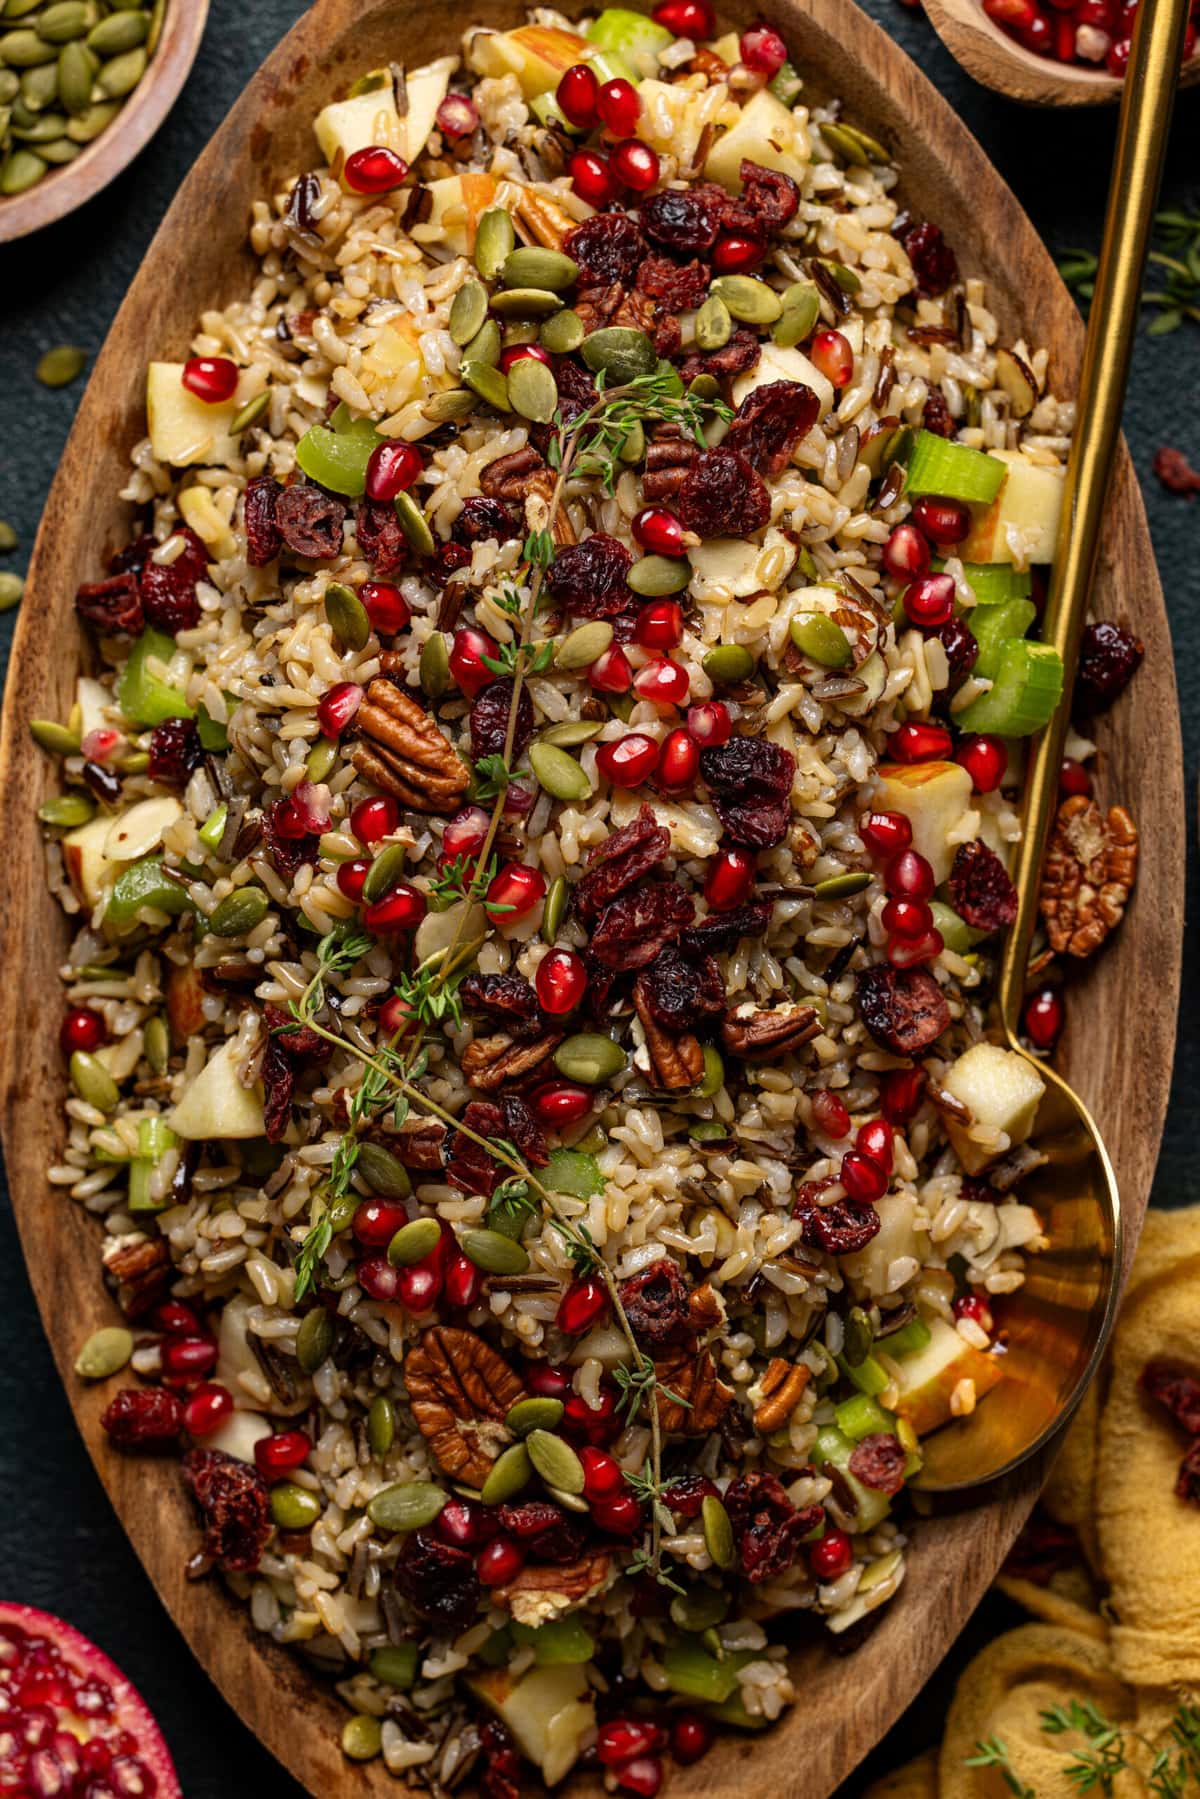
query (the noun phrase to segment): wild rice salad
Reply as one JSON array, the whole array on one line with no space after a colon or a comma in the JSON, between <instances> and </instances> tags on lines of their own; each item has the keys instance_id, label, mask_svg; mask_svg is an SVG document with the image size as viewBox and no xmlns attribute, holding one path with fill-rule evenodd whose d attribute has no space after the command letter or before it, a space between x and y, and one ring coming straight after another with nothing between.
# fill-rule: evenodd
<instances>
[{"instance_id":1,"label":"wild rice salad","mask_svg":"<svg viewBox=\"0 0 1200 1799\"><path fill-rule=\"evenodd\" d=\"M580 1762L641 1795L709 1746L715 1721L759 1728L794 1701L786 1651L804 1629L864 1627L905 1578L899 1494L921 1467L921 1436L967 1414L1003 1376L991 1302L1016 1288L1042 1226L1018 1195L1041 1079L980 1034L998 929L1011 921L1018 739L1045 723L1062 687L1056 654L1031 639L1033 565L1050 557L1072 410L1044 392L1045 352L1000 346L981 279L962 275L938 227L901 210L890 153L831 106L814 107L769 28L707 43L699 0L667 0L655 22L615 9L578 28L545 11L513 33L469 32L460 59L370 72L315 120L323 161L256 205L250 235L261 271L246 297L202 317L187 362L149 364L147 429L123 495L139 521L105 577L78 593L98 651L68 723L35 725L66 783L43 808L52 886L80 927L64 971L72 1094L57 1184L104 1221L103 1265L127 1320L82 1347L81 1374L136 1373L103 1417L117 1446L176 1445L205 1529L191 1573L220 1569L258 1628L332 1676L349 1709L343 1747L439 1793L476 1778L493 1799L519 1791L522 1755L553 1785Z\"/></svg>"}]
</instances>

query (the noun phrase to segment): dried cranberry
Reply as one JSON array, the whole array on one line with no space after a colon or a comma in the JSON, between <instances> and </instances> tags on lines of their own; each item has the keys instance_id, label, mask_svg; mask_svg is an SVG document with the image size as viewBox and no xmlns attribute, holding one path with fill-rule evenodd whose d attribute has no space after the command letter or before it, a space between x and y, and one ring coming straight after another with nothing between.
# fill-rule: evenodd
<instances>
[{"instance_id":1,"label":"dried cranberry","mask_svg":"<svg viewBox=\"0 0 1200 1799\"><path fill-rule=\"evenodd\" d=\"M1017 1539L1003 1565L1003 1572L1011 1577L1029 1580L1039 1586L1048 1586L1053 1575L1079 1564L1081 1554L1079 1540L1074 1530L1057 1524L1036 1509Z\"/></svg>"},{"instance_id":2,"label":"dried cranberry","mask_svg":"<svg viewBox=\"0 0 1200 1799\"><path fill-rule=\"evenodd\" d=\"M974 665L979 653L978 643L973 634L961 618L951 617L936 629L933 635L937 637L945 650L951 678L951 691L958 687L970 672Z\"/></svg>"},{"instance_id":3,"label":"dried cranberry","mask_svg":"<svg viewBox=\"0 0 1200 1799\"><path fill-rule=\"evenodd\" d=\"M261 1074L264 1090L264 1134L269 1142L278 1143L285 1134L291 1119L291 1109L295 1086L295 1072L277 1040L273 1038L268 1042L262 1061Z\"/></svg>"},{"instance_id":4,"label":"dried cranberry","mask_svg":"<svg viewBox=\"0 0 1200 1799\"><path fill-rule=\"evenodd\" d=\"M794 217L799 208L800 192L796 181L783 172L765 167L747 159L742 159L739 172L743 185L741 204L769 232L778 231Z\"/></svg>"},{"instance_id":5,"label":"dried cranberry","mask_svg":"<svg viewBox=\"0 0 1200 1799\"><path fill-rule=\"evenodd\" d=\"M630 1328L641 1343L651 1349L662 1348L677 1339L687 1331L689 1288L678 1265L672 1258L664 1257L620 1283L620 1297Z\"/></svg>"},{"instance_id":6,"label":"dried cranberry","mask_svg":"<svg viewBox=\"0 0 1200 1799\"><path fill-rule=\"evenodd\" d=\"M447 1182L462 1192L490 1196L501 1178L502 1169L489 1152L462 1131L455 1130L447 1133L442 1142L441 1151ZM504 1117L500 1107L489 1102L471 1100L460 1115L463 1126L485 1140L504 1136Z\"/></svg>"},{"instance_id":7,"label":"dried cranberry","mask_svg":"<svg viewBox=\"0 0 1200 1799\"><path fill-rule=\"evenodd\" d=\"M191 774L203 759L203 751L195 721L184 719L169 719L152 730L147 773L151 779L181 788L185 786Z\"/></svg>"},{"instance_id":8,"label":"dried cranberry","mask_svg":"<svg viewBox=\"0 0 1200 1799\"><path fill-rule=\"evenodd\" d=\"M1168 1362L1155 1360L1146 1364L1139 1379L1139 1385L1144 1393L1165 1407L1176 1421L1189 1435L1200 1436L1200 1377Z\"/></svg>"},{"instance_id":9,"label":"dried cranberry","mask_svg":"<svg viewBox=\"0 0 1200 1799\"><path fill-rule=\"evenodd\" d=\"M472 756L477 761L483 757L503 753L515 685L512 678L504 677L490 682L473 701L470 714L470 728ZM533 704L527 686L523 684L517 704L515 730L509 763L514 767L532 737L535 723Z\"/></svg>"},{"instance_id":10,"label":"dried cranberry","mask_svg":"<svg viewBox=\"0 0 1200 1799\"><path fill-rule=\"evenodd\" d=\"M874 1205L847 1197L823 1207L818 1202L819 1196L831 1183L827 1181L803 1182L797 1190L792 1214L801 1224L803 1242L830 1255L857 1253L879 1232L881 1221Z\"/></svg>"},{"instance_id":11,"label":"dried cranberry","mask_svg":"<svg viewBox=\"0 0 1200 1799\"><path fill-rule=\"evenodd\" d=\"M1194 1504L1200 1504L1200 1439L1191 1445L1180 1464L1174 1491L1178 1498Z\"/></svg>"},{"instance_id":12,"label":"dried cranberry","mask_svg":"<svg viewBox=\"0 0 1200 1799\"><path fill-rule=\"evenodd\" d=\"M650 805L643 804L634 820L606 838L590 852L585 872L574 891L575 910L585 924L593 925L605 907L622 891L640 881L668 855L670 844L669 830L658 825Z\"/></svg>"},{"instance_id":13,"label":"dried cranberry","mask_svg":"<svg viewBox=\"0 0 1200 1799\"><path fill-rule=\"evenodd\" d=\"M289 797L284 797L265 807L262 818L263 834L270 857L277 871L288 880L293 879L301 864L317 862L319 853L319 835L301 828L297 833L295 810Z\"/></svg>"},{"instance_id":14,"label":"dried cranberry","mask_svg":"<svg viewBox=\"0 0 1200 1799\"><path fill-rule=\"evenodd\" d=\"M1153 460L1153 472L1165 488L1171 493L1188 496L1200 493L1200 474L1192 468L1185 454L1176 448L1163 445L1155 454Z\"/></svg>"},{"instance_id":15,"label":"dried cranberry","mask_svg":"<svg viewBox=\"0 0 1200 1799\"><path fill-rule=\"evenodd\" d=\"M596 213L569 232L563 244L564 252L579 264L579 287L632 283L647 252L646 242L634 218L620 212Z\"/></svg>"},{"instance_id":16,"label":"dried cranberry","mask_svg":"<svg viewBox=\"0 0 1200 1799\"><path fill-rule=\"evenodd\" d=\"M722 442L723 447L740 451L755 470L770 477L778 476L789 462L796 446L806 435L818 418L819 400L810 388L798 382L781 380L757 387L742 401Z\"/></svg>"},{"instance_id":17,"label":"dried cranberry","mask_svg":"<svg viewBox=\"0 0 1200 1799\"><path fill-rule=\"evenodd\" d=\"M604 533L596 533L582 542L559 549L546 574L546 586L553 600L562 610L589 618L612 618L635 604L634 596L627 583L626 577L633 561L632 551L617 539Z\"/></svg>"},{"instance_id":18,"label":"dried cranberry","mask_svg":"<svg viewBox=\"0 0 1200 1799\"><path fill-rule=\"evenodd\" d=\"M393 505L364 498L358 502L355 512L355 537L359 553L371 566L377 578L397 574L405 565L408 554L408 545Z\"/></svg>"},{"instance_id":19,"label":"dried cranberry","mask_svg":"<svg viewBox=\"0 0 1200 1799\"><path fill-rule=\"evenodd\" d=\"M944 293L958 277L958 265L953 251L946 243L941 229L930 221L911 226L903 236L902 243L912 265L920 294L933 297Z\"/></svg>"},{"instance_id":20,"label":"dried cranberry","mask_svg":"<svg viewBox=\"0 0 1200 1799\"><path fill-rule=\"evenodd\" d=\"M481 1725L479 1734L484 1757L484 1768L480 1776L481 1792L485 1799L520 1799L522 1780L520 1759L503 1725L494 1719L488 1719Z\"/></svg>"},{"instance_id":21,"label":"dried cranberry","mask_svg":"<svg viewBox=\"0 0 1200 1799\"><path fill-rule=\"evenodd\" d=\"M705 298L709 287L710 272L704 263L695 259L682 264L666 255L647 254L637 270L636 288L671 312L680 312L698 308Z\"/></svg>"},{"instance_id":22,"label":"dried cranberry","mask_svg":"<svg viewBox=\"0 0 1200 1799\"><path fill-rule=\"evenodd\" d=\"M643 884L618 896L607 908L596 926L590 951L602 965L613 970L634 971L647 966L666 945L675 940L694 918L694 904L690 896L675 882Z\"/></svg>"},{"instance_id":23,"label":"dried cranberry","mask_svg":"<svg viewBox=\"0 0 1200 1799\"><path fill-rule=\"evenodd\" d=\"M790 820L790 793L795 767L794 755L765 739L736 734L723 744L704 748L700 760L701 772L713 794L714 807L729 836L737 843L753 849L770 848L784 839Z\"/></svg>"},{"instance_id":24,"label":"dried cranberry","mask_svg":"<svg viewBox=\"0 0 1200 1799\"><path fill-rule=\"evenodd\" d=\"M298 1025L292 1017L280 1007L268 1002L263 1009L263 1019L271 1035L291 1062L312 1059L322 1063L329 1060L333 1052L333 1046L309 1025Z\"/></svg>"},{"instance_id":25,"label":"dried cranberry","mask_svg":"<svg viewBox=\"0 0 1200 1799\"><path fill-rule=\"evenodd\" d=\"M744 455L723 445L702 453L688 471L676 501L676 510L685 528L702 537L723 536L747 537L764 526L770 519L771 501L764 483Z\"/></svg>"},{"instance_id":26,"label":"dried cranberry","mask_svg":"<svg viewBox=\"0 0 1200 1799\"><path fill-rule=\"evenodd\" d=\"M549 1152L544 1133L525 1101L517 1094L504 1095L501 1102L506 1136L513 1144L524 1161L535 1167L545 1167L549 1160Z\"/></svg>"},{"instance_id":27,"label":"dried cranberry","mask_svg":"<svg viewBox=\"0 0 1200 1799\"><path fill-rule=\"evenodd\" d=\"M1135 674L1144 656L1144 645L1133 634L1112 621L1100 621L1086 626L1082 638L1076 684L1076 696L1089 711L1103 711L1118 698Z\"/></svg>"},{"instance_id":28,"label":"dried cranberry","mask_svg":"<svg viewBox=\"0 0 1200 1799\"><path fill-rule=\"evenodd\" d=\"M819 1523L823 1514L819 1504L798 1512L777 1477L769 1473L753 1472L732 1480L724 1497L744 1573L749 1582L756 1585L781 1576L793 1565L804 1537Z\"/></svg>"},{"instance_id":29,"label":"dried cranberry","mask_svg":"<svg viewBox=\"0 0 1200 1799\"><path fill-rule=\"evenodd\" d=\"M397 1589L419 1615L433 1623L461 1631L474 1618L480 1595L480 1586L471 1554L438 1541L429 1531L419 1530L407 1539L396 1565L395 1580Z\"/></svg>"},{"instance_id":30,"label":"dried cranberry","mask_svg":"<svg viewBox=\"0 0 1200 1799\"><path fill-rule=\"evenodd\" d=\"M860 1013L869 1032L882 1046L900 1055L913 1055L930 1046L950 1024L949 1005L935 978L923 969L900 970L881 962L864 970L858 975L857 996Z\"/></svg>"},{"instance_id":31,"label":"dried cranberry","mask_svg":"<svg viewBox=\"0 0 1200 1799\"><path fill-rule=\"evenodd\" d=\"M500 1020L506 1030L516 1037L535 1034L539 1027L539 1012L536 993L532 985L525 977L515 973L487 974L472 972L466 976L459 989L460 997L467 1006L484 1011Z\"/></svg>"},{"instance_id":32,"label":"dried cranberry","mask_svg":"<svg viewBox=\"0 0 1200 1799\"><path fill-rule=\"evenodd\" d=\"M204 1554L225 1571L248 1574L257 1568L272 1527L268 1489L261 1475L252 1466L214 1450L192 1449L182 1457L182 1470L185 1481L203 1515L205 1524Z\"/></svg>"},{"instance_id":33,"label":"dried cranberry","mask_svg":"<svg viewBox=\"0 0 1200 1799\"><path fill-rule=\"evenodd\" d=\"M899 1492L904 1483L907 1455L897 1438L890 1432L871 1433L857 1443L849 1459L848 1469L864 1486L891 1495Z\"/></svg>"},{"instance_id":34,"label":"dried cranberry","mask_svg":"<svg viewBox=\"0 0 1200 1799\"><path fill-rule=\"evenodd\" d=\"M956 426L945 399L939 388L930 388L923 408L922 419L923 428L933 434L948 439L954 437Z\"/></svg>"},{"instance_id":35,"label":"dried cranberry","mask_svg":"<svg viewBox=\"0 0 1200 1799\"><path fill-rule=\"evenodd\" d=\"M706 955L697 960L690 959L674 946L667 946L639 976L638 987L652 1016L665 1030L678 1034L693 1030L702 1019L716 1016L723 1011L726 999L725 984L714 956Z\"/></svg>"},{"instance_id":36,"label":"dried cranberry","mask_svg":"<svg viewBox=\"0 0 1200 1799\"><path fill-rule=\"evenodd\" d=\"M315 560L329 560L341 553L346 509L344 502L310 482L301 481L281 490L275 505L275 524L283 544L296 555Z\"/></svg>"},{"instance_id":37,"label":"dried cranberry","mask_svg":"<svg viewBox=\"0 0 1200 1799\"><path fill-rule=\"evenodd\" d=\"M176 1395L162 1388L128 1388L118 1391L101 1416L102 1427L114 1442L129 1448L158 1448L175 1441L182 1427L183 1403Z\"/></svg>"},{"instance_id":38,"label":"dried cranberry","mask_svg":"<svg viewBox=\"0 0 1200 1799\"><path fill-rule=\"evenodd\" d=\"M282 488L269 474L252 478L247 484L244 495L243 519L247 542L247 559L251 566L263 566L271 562L279 553L282 541L276 522L276 507Z\"/></svg>"},{"instance_id":39,"label":"dried cranberry","mask_svg":"<svg viewBox=\"0 0 1200 1799\"><path fill-rule=\"evenodd\" d=\"M466 499L459 514L451 528L451 539L457 545L471 546L480 541L495 539L504 543L519 534L519 526L511 508L499 499L480 495Z\"/></svg>"},{"instance_id":40,"label":"dried cranberry","mask_svg":"<svg viewBox=\"0 0 1200 1799\"><path fill-rule=\"evenodd\" d=\"M455 573L469 565L471 560L471 552L465 545L451 541L439 546L428 566L428 576L432 583L439 587L444 586Z\"/></svg>"},{"instance_id":41,"label":"dried cranberry","mask_svg":"<svg viewBox=\"0 0 1200 1799\"><path fill-rule=\"evenodd\" d=\"M721 215L713 206L709 193L700 187L684 189L666 189L650 196L641 203L640 214L642 226L649 237L666 248L688 254L707 252L715 244L721 224Z\"/></svg>"},{"instance_id":42,"label":"dried cranberry","mask_svg":"<svg viewBox=\"0 0 1200 1799\"><path fill-rule=\"evenodd\" d=\"M77 591L75 603L79 616L103 632L137 634L143 629L144 618L138 580L134 573L125 571L100 582L81 585Z\"/></svg>"},{"instance_id":43,"label":"dried cranberry","mask_svg":"<svg viewBox=\"0 0 1200 1799\"><path fill-rule=\"evenodd\" d=\"M700 1516L704 1498L720 1496L718 1490L712 1481L698 1474L687 1474L672 1480L664 1488L663 1499L669 1510L688 1521Z\"/></svg>"},{"instance_id":44,"label":"dried cranberry","mask_svg":"<svg viewBox=\"0 0 1200 1799\"><path fill-rule=\"evenodd\" d=\"M761 357L761 344L757 335L746 327L738 325L725 345L713 350L694 352L684 359L680 371L683 381L689 384L702 375L730 379L753 368Z\"/></svg>"},{"instance_id":45,"label":"dried cranberry","mask_svg":"<svg viewBox=\"0 0 1200 1799\"><path fill-rule=\"evenodd\" d=\"M184 539L185 549L171 563L161 565L149 557L142 566L139 581L145 623L171 634L194 627L200 620L200 606L196 591L196 583L207 576L209 556L204 544L190 528L180 526L172 535Z\"/></svg>"},{"instance_id":46,"label":"dried cranberry","mask_svg":"<svg viewBox=\"0 0 1200 1799\"><path fill-rule=\"evenodd\" d=\"M1017 910L1016 890L1002 862L981 839L958 845L949 879L949 889L952 906L972 929L992 931L1012 924Z\"/></svg>"},{"instance_id":47,"label":"dried cranberry","mask_svg":"<svg viewBox=\"0 0 1200 1799\"><path fill-rule=\"evenodd\" d=\"M523 1503L499 1506L497 1515L500 1529L518 1541L529 1557L535 1561L566 1564L577 1559L582 1552L586 1538L585 1530L560 1507L549 1502L531 1501Z\"/></svg>"},{"instance_id":48,"label":"dried cranberry","mask_svg":"<svg viewBox=\"0 0 1200 1799\"><path fill-rule=\"evenodd\" d=\"M745 936L757 938L764 936L770 923L773 907L769 900L750 903L717 913L710 913L681 935L680 946L688 955L699 955L731 948Z\"/></svg>"}]
</instances>

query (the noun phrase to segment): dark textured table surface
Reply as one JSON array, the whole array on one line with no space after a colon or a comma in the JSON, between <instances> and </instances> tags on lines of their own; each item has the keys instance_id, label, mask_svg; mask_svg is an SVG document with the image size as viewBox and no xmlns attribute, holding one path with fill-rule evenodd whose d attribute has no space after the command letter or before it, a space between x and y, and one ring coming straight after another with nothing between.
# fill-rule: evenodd
<instances>
[{"instance_id":1,"label":"dark textured table surface","mask_svg":"<svg viewBox=\"0 0 1200 1799\"><path fill-rule=\"evenodd\" d=\"M167 1731L189 1799L299 1799L300 1789L264 1752L209 1686L163 1611L121 1531L80 1444L47 1348L24 1271L6 1194L0 1186L0 1571L0 1597L23 1600L67 1616L108 1648L142 1689ZM0 250L0 515L18 530L21 545L0 567L22 569L82 385L51 393L35 382L33 368L43 349L68 341L95 352L177 185L257 64L303 9L295 0L213 0L206 37L184 93L155 141L121 177L79 213L26 242ZM924 19L889 0L871 0L870 10L916 59L975 131L1053 248L1098 244L1116 110L1049 114L1022 109L974 85L946 54ZM1172 621L1189 777L1193 792L1200 737L1200 560L1196 552L1200 502L1167 495L1149 471L1153 452L1168 441L1200 463L1200 324L1191 323L1167 337L1139 337L1125 425L1143 487ZM1200 1020L1194 1006L1183 1013L1171 1111L1154 1198L1169 1205L1186 1197L1200 1117ZM1176 204L1192 196L1200 91L1180 100L1173 129L1164 199ZM932 1739L953 1675L947 1668L870 1764L881 1768ZM978 1643L1003 1615L986 1609L967 1634ZM1168 1069L1138 1070L1130 1057L1130 1079L1168 1081ZM1194 938L1185 970L1185 990L1196 991L1197 954ZM0 656L7 656L12 620L0 620ZM955 1672L962 1664L965 1643L950 1659ZM1136 620L1139 596L1130 594L1128 610ZM847 1664L847 1694L852 1704L853 1670Z\"/></svg>"}]
</instances>

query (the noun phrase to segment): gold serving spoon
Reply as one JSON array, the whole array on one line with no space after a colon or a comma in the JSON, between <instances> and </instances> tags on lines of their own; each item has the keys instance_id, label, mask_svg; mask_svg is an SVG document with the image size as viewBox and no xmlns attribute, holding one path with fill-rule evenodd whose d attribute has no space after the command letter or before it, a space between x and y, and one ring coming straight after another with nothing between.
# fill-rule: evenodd
<instances>
[{"instance_id":1,"label":"gold serving spoon","mask_svg":"<svg viewBox=\"0 0 1200 1799\"><path fill-rule=\"evenodd\" d=\"M1067 679L1061 703L1038 740L1028 771L1023 833L1015 873L1019 911L1003 948L992 1036L1024 1057L1018 1034L1045 847L1055 815L1073 679L1098 551L1140 305L1140 293L1188 10L1188 0L1141 0L1122 100L1110 193L1080 376L1076 429L1067 469L1062 514L1041 636L1061 654ZM1037 1062L1046 1087L1030 1140L1048 1161L1022 1183L1021 1197L1042 1216L1050 1246L1028 1259L1026 1281L1003 1307L1006 1348L1003 1385L969 1415L924 1441L924 1468L913 1484L928 1492L953 1492L1006 1475L1044 1446L1071 1413L1095 1371L1114 1321L1121 1281L1121 1202L1109 1156L1088 1108L1052 1068Z\"/></svg>"}]
</instances>

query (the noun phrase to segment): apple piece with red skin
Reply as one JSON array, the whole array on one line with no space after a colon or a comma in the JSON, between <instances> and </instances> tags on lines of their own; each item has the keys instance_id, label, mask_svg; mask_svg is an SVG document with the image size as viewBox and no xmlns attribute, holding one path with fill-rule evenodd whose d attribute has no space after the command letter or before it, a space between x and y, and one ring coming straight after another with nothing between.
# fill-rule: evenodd
<instances>
[{"instance_id":1,"label":"apple piece with red skin","mask_svg":"<svg viewBox=\"0 0 1200 1799\"><path fill-rule=\"evenodd\" d=\"M927 1346L895 1361L900 1372L895 1412L910 1423L918 1437L930 1434L952 1419L951 1397L962 1380L972 1380L977 1401L997 1386L1003 1377L998 1361L966 1342L954 1328L935 1315L925 1317L932 1335Z\"/></svg>"},{"instance_id":2,"label":"apple piece with red skin","mask_svg":"<svg viewBox=\"0 0 1200 1799\"><path fill-rule=\"evenodd\" d=\"M595 1709L588 1695L585 1669L577 1663L535 1667L517 1679L505 1668L490 1669L469 1677L467 1683L473 1692L506 1726L521 1753L540 1768L547 1785L554 1785L569 1771L581 1752L583 1740L595 1727Z\"/></svg>"}]
</instances>

